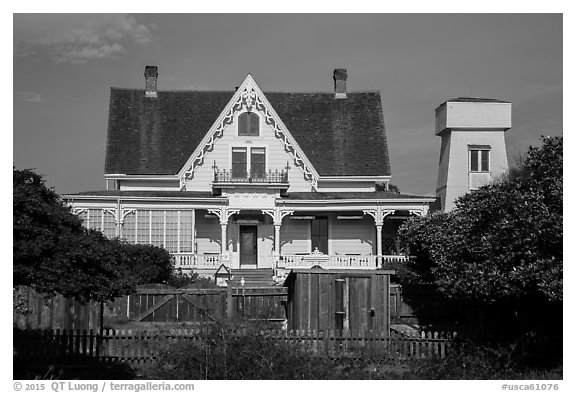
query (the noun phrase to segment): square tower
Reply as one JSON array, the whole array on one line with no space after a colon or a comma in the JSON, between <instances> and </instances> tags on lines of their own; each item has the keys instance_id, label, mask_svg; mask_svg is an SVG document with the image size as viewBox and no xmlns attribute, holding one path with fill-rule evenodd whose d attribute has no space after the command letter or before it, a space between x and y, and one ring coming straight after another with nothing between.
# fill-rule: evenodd
<instances>
[{"instance_id":1,"label":"square tower","mask_svg":"<svg viewBox=\"0 0 576 393\"><path fill-rule=\"evenodd\" d=\"M443 102L436 110L436 120L435 131L436 135L441 137L441 145L437 183L436 194L440 201L442 211L449 211L453 209L457 198L488 183L508 170L508 165L504 133L511 128L511 103L494 99L460 97Z\"/></svg>"}]
</instances>

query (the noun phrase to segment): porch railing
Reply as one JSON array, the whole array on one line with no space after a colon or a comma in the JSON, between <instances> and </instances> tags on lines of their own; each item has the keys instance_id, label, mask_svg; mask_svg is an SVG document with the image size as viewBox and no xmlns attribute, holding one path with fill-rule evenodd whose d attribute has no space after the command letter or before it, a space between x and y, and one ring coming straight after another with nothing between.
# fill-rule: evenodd
<instances>
[{"instance_id":1,"label":"porch railing","mask_svg":"<svg viewBox=\"0 0 576 393\"><path fill-rule=\"evenodd\" d=\"M284 254L277 257L277 267L286 269L301 268L311 268L315 266L319 266L325 269L376 269L378 266L378 255L328 255L306 254L301 255L291 254ZM403 262L407 261L409 257L402 255L381 255L382 263L387 262Z\"/></svg>"},{"instance_id":2,"label":"porch railing","mask_svg":"<svg viewBox=\"0 0 576 393\"><path fill-rule=\"evenodd\" d=\"M219 267L222 263L227 262L226 258L219 254L204 254L182 253L176 253L172 255L175 257L174 268L208 269L215 269Z\"/></svg>"},{"instance_id":3,"label":"porch railing","mask_svg":"<svg viewBox=\"0 0 576 393\"><path fill-rule=\"evenodd\" d=\"M214 183L284 183L288 183L288 170L270 170L262 172L253 170L248 173L247 172L236 174L233 170L220 169L214 168Z\"/></svg>"}]
</instances>

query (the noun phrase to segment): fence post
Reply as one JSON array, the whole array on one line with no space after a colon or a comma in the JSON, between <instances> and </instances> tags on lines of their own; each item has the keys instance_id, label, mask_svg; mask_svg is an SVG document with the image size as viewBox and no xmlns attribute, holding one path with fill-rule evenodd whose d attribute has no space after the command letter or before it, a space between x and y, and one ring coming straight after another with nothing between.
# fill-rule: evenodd
<instances>
[{"instance_id":1,"label":"fence post","mask_svg":"<svg viewBox=\"0 0 576 393\"><path fill-rule=\"evenodd\" d=\"M227 280L226 295L226 315L228 319L232 319L234 315L233 299L232 292L232 280Z\"/></svg>"}]
</instances>

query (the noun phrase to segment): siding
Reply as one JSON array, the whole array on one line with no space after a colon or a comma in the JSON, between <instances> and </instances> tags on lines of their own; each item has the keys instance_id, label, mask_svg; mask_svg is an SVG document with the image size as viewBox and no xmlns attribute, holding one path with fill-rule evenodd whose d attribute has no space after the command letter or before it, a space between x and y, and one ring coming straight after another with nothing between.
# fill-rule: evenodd
<instances>
[{"instance_id":1,"label":"siding","mask_svg":"<svg viewBox=\"0 0 576 393\"><path fill-rule=\"evenodd\" d=\"M338 220L335 214L331 218L331 254L361 254L363 255L376 253L375 238L376 238L374 220L370 217L364 217L360 220Z\"/></svg>"},{"instance_id":2,"label":"siding","mask_svg":"<svg viewBox=\"0 0 576 393\"><path fill-rule=\"evenodd\" d=\"M218 218L210 219L205 218L206 210L196 210L196 243L197 247L196 249L198 254L211 253L221 253L221 229Z\"/></svg>"},{"instance_id":3,"label":"siding","mask_svg":"<svg viewBox=\"0 0 576 393\"><path fill-rule=\"evenodd\" d=\"M197 191L210 191L213 178L213 165L215 161L219 169L231 170L231 146L244 147L267 147L267 152L266 156L267 164L266 169L277 170L281 170L285 168L287 161L290 165L289 176L290 187L288 191L311 191L311 184L304 180L302 171L299 167L295 167L292 156L285 151L283 143L275 137L273 129L264 123L263 116L260 116L260 137L236 137L237 117L238 113L234 118L234 123L224 128L223 136L215 141L213 150L205 155L204 163L195 169L194 178L187 183L187 189Z\"/></svg>"},{"instance_id":4,"label":"siding","mask_svg":"<svg viewBox=\"0 0 576 393\"><path fill-rule=\"evenodd\" d=\"M449 155L450 159L449 167L447 171L445 206L445 210L451 210L454 206L454 202L456 198L470 191L469 179L468 144L491 145L490 156L490 179L493 179L505 173L508 167L505 143L504 131L451 131Z\"/></svg>"},{"instance_id":5,"label":"siding","mask_svg":"<svg viewBox=\"0 0 576 393\"><path fill-rule=\"evenodd\" d=\"M492 103L446 102L447 112L446 128L511 128L511 103Z\"/></svg>"},{"instance_id":6,"label":"siding","mask_svg":"<svg viewBox=\"0 0 576 393\"><path fill-rule=\"evenodd\" d=\"M269 268L273 267L273 251L274 233L274 229L273 225L263 224L258 226L258 268Z\"/></svg>"},{"instance_id":7,"label":"siding","mask_svg":"<svg viewBox=\"0 0 576 393\"><path fill-rule=\"evenodd\" d=\"M306 253L310 252L311 243L309 238L310 234L310 221L306 220L291 220L287 217L283 222L280 232L281 248L281 253L285 254Z\"/></svg>"},{"instance_id":8,"label":"siding","mask_svg":"<svg viewBox=\"0 0 576 393\"><path fill-rule=\"evenodd\" d=\"M118 180L119 188L121 190L147 190L160 191L179 191L179 180L169 181L163 181L141 180Z\"/></svg>"},{"instance_id":9,"label":"siding","mask_svg":"<svg viewBox=\"0 0 576 393\"><path fill-rule=\"evenodd\" d=\"M436 116L435 131L437 135L439 133L446 128L447 112L446 105L444 105L441 109L436 112Z\"/></svg>"}]
</instances>

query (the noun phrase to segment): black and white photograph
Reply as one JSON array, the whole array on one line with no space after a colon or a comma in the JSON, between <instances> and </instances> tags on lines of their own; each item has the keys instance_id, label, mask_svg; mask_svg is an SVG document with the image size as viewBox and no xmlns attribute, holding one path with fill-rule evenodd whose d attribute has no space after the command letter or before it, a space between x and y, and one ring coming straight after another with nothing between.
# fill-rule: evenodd
<instances>
[{"instance_id":1,"label":"black and white photograph","mask_svg":"<svg viewBox=\"0 0 576 393\"><path fill-rule=\"evenodd\" d=\"M564 13L356 13L337 2L316 13L272 13L248 3L232 6L230 13L169 13L132 7L138 13L12 13L13 218L12 231L13 391L206 390L205 380L236 381L218 388L242 388L244 381L372 380L377 388L427 385L397 385L398 381L460 381L459 389L565 391L563 359L563 77ZM329 390L348 391L355 385L332 383ZM257 385L252 389L271 389L274 385Z\"/></svg>"}]
</instances>

